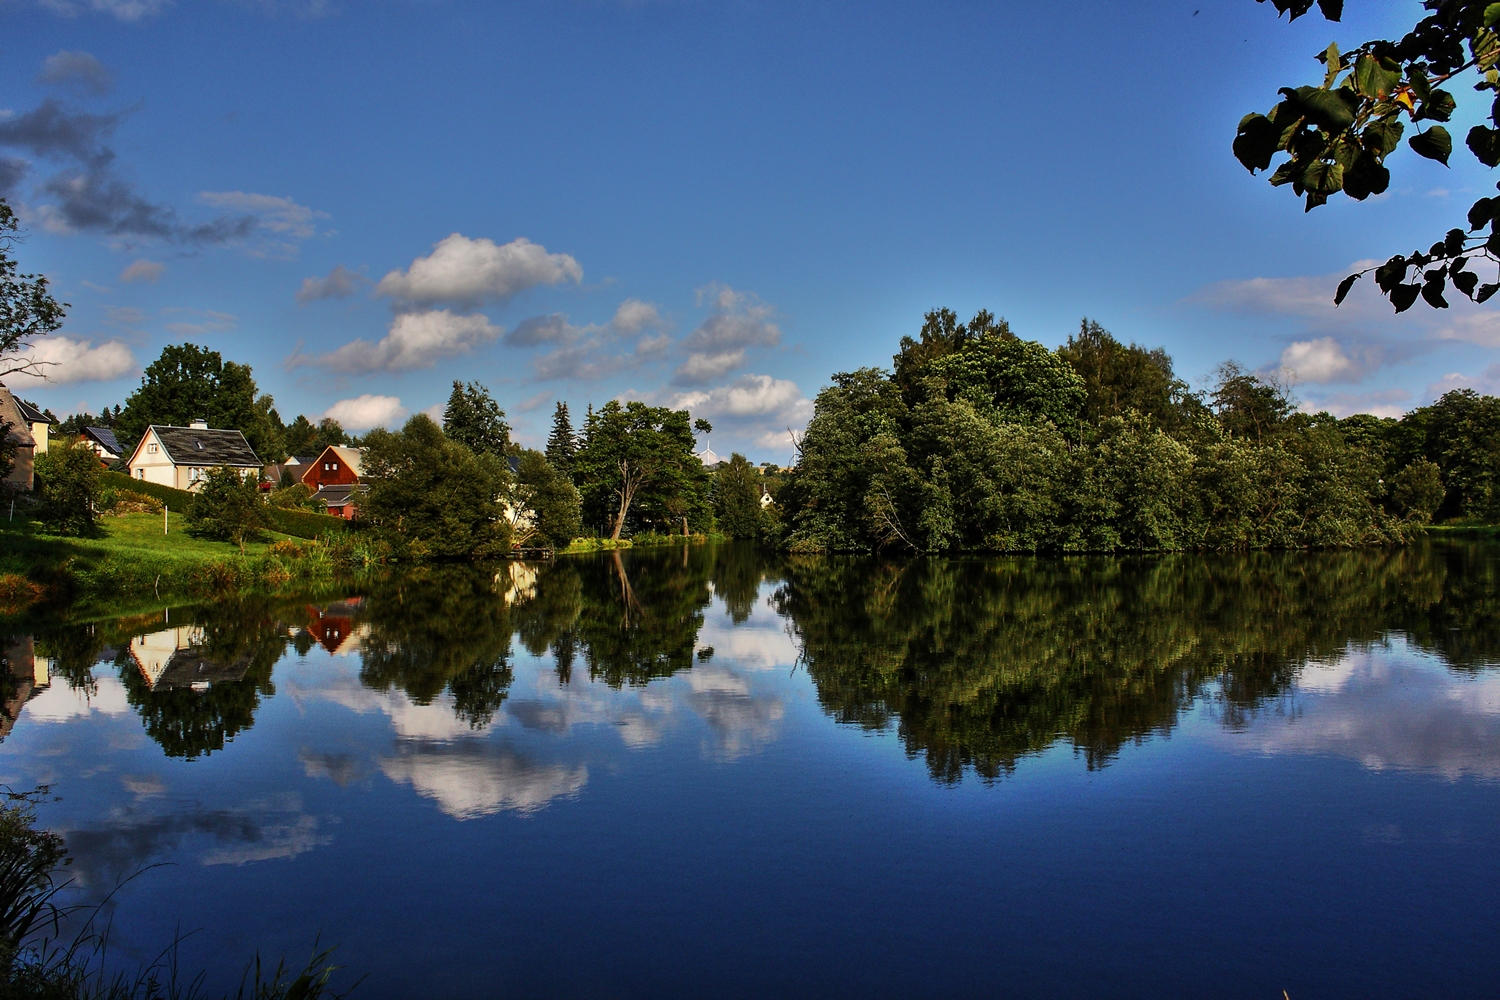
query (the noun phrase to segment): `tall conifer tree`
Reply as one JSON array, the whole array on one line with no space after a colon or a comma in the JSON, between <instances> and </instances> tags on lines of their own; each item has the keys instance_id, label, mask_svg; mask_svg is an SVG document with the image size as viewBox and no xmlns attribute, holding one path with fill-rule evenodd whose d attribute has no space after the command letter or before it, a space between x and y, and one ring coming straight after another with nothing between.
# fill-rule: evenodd
<instances>
[{"instance_id":1,"label":"tall conifer tree","mask_svg":"<svg viewBox=\"0 0 1500 1000\"><path fill-rule=\"evenodd\" d=\"M574 460L578 446L572 426L568 405L563 401L558 401L555 410L552 429L547 442L545 453L548 461L554 469L571 479L573 472Z\"/></svg>"}]
</instances>

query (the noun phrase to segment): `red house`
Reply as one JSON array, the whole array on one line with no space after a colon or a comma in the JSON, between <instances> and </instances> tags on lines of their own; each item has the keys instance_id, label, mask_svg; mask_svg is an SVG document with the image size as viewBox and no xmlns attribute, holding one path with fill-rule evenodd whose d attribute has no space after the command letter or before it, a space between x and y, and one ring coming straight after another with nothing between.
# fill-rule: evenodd
<instances>
[{"instance_id":1,"label":"red house","mask_svg":"<svg viewBox=\"0 0 1500 1000\"><path fill-rule=\"evenodd\" d=\"M307 467L300 480L313 494L313 498L324 501L330 514L352 520L355 513L356 496L363 491L359 484L361 465L361 452L357 449L340 446L328 446Z\"/></svg>"}]
</instances>

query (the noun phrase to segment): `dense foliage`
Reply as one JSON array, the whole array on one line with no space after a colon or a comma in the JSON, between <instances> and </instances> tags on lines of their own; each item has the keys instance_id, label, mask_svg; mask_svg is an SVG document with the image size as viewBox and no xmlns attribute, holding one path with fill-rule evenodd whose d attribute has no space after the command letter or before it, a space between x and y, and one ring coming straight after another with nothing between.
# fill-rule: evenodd
<instances>
[{"instance_id":1,"label":"dense foliage","mask_svg":"<svg viewBox=\"0 0 1500 1000\"><path fill-rule=\"evenodd\" d=\"M443 431L449 438L464 445L476 454L507 455L511 450L510 428L505 419L505 413L487 390L478 382L463 383L455 379L443 418Z\"/></svg>"},{"instance_id":2,"label":"dense foliage","mask_svg":"<svg viewBox=\"0 0 1500 1000\"><path fill-rule=\"evenodd\" d=\"M929 314L919 340L904 339L891 374L876 368L838 374L817 399L795 471L780 495L794 550L1023 551L1118 551L1368 545L1401 541L1430 516L1431 472L1409 464L1426 457L1384 448L1330 415L1297 413L1285 390L1233 365L1221 366L1217 387L1205 398L1187 391L1164 351L1123 345L1091 322L1057 352L1019 338L985 312L964 327L946 310ZM1387 483L1395 476L1404 485L1398 498Z\"/></svg>"},{"instance_id":3,"label":"dense foliage","mask_svg":"<svg viewBox=\"0 0 1500 1000\"><path fill-rule=\"evenodd\" d=\"M711 524L708 474L693 453L694 439L688 411L613 400L597 411L591 411L584 427L583 440L574 460L574 478L582 496L585 525L604 527L615 540L627 527L681 534L684 528L705 532Z\"/></svg>"},{"instance_id":4,"label":"dense foliage","mask_svg":"<svg viewBox=\"0 0 1500 1000\"><path fill-rule=\"evenodd\" d=\"M370 489L360 502L360 513L391 546L395 556L407 558L483 557L502 554L510 548L509 525L502 505L511 481L503 459L487 452L478 454L448 437L425 413L412 416L399 432L377 429L366 436L362 478Z\"/></svg>"},{"instance_id":5,"label":"dense foliage","mask_svg":"<svg viewBox=\"0 0 1500 1000\"><path fill-rule=\"evenodd\" d=\"M774 529L761 507L762 475L742 454L734 453L729 461L721 464L713 471L712 496L717 530L731 538L754 541L759 541L771 535Z\"/></svg>"},{"instance_id":6,"label":"dense foliage","mask_svg":"<svg viewBox=\"0 0 1500 1000\"><path fill-rule=\"evenodd\" d=\"M1281 99L1267 114L1251 113L1241 118L1233 146L1234 154L1250 172L1269 168L1277 154L1287 154L1270 175L1271 185L1289 185L1309 212L1340 192L1359 201L1386 191L1391 180L1385 159L1398 148L1410 122L1413 130L1406 143L1418 155L1448 165L1454 140L1444 126L1457 108L1453 94L1439 86L1473 69L1475 91L1496 93L1486 124L1471 127L1464 142L1473 156L1491 169L1500 163L1500 36L1494 31L1500 19L1500 6L1487 0L1425 0L1426 14L1398 41L1375 39L1345 53L1334 43L1317 56L1326 70L1320 86L1281 87ZM1500 197L1481 197L1468 211L1465 226L1452 228L1426 251L1418 249L1347 277L1337 289L1335 302L1341 302L1359 276L1373 270L1378 287L1400 313L1420 298L1434 308L1447 308L1444 292L1449 284L1470 299L1482 303L1500 289L1500 279L1483 283L1473 264L1500 262ZM1295 19L1311 10L1312 0L1272 0L1276 10ZM1330 21L1340 20L1343 0L1317 0L1320 11Z\"/></svg>"},{"instance_id":7,"label":"dense foliage","mask_svg":"<svg viewBox=\"0 0 1500 1000\"><path fill-rule=\"evenodd\" d=\"M270 511L259 495L256 479L243 476L238 470L216 466L205 473L188 504L186 514L187 532L195 537L234 542L243 550L246 542L261 539L265 530L271 526Z\"/></svg>"},{"instance_id":8,"label":"dense foliage","mask_svg":"<svg viewBox=\"0 0 1500 1000\"><path fill-rule=\"evenodd\" d=\"M52 447L36 459L34 491L41 503L38 512L39 518L49 531L61 535L87 536L95 533L99 502L104 489L98 457L90 448L70 442Z\"/></svg>"},{"instance_id":9,"label":"dense foliage","mask_svg":"<svg viewBox=\"0 0 1500 1000\"><path fill-rule=\"evenodd\" d=\"M543 453L528 449L521 453L509 504L513 514L512 542L518 546L535 546L564 547L581 533L581 499L570 478L554 467Z\"/></svg>"}]
</instances>

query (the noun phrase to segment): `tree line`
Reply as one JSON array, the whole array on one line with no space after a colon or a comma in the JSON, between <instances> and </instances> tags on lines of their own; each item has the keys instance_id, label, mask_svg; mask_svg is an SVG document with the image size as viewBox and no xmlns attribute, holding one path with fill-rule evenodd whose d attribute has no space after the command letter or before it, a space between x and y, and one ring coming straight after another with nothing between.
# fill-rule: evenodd
<instances>
[{"instance_id":1,"label":"tree line","mask_svg":"<svg viewBox=\"0 0 1500 1000\"><path fill-rule=\"evenodd\" d=\"M1121 551L1361 546L1404 542L1431 519L1488 521L1500 518L1500 400L1458 389L1397 419L1300 412L1288 387L1229 362L1218 367L1212 388L1196 393L1176 373L1166 351L1122 343L1090 320L1055 351L1016 336L1005 321L983 310L965 325L948 309L928 313L918 338L904 337L890 369L867 368L835 375L818 397L792 473L778 495L784 543L793 551Z\"/></svg>"}]
</instances>

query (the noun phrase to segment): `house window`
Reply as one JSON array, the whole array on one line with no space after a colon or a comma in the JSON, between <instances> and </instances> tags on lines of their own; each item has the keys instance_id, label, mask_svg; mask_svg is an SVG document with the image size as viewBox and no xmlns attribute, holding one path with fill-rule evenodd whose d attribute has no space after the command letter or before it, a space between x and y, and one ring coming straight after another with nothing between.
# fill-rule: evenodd
<instances>
[{"instance_id":1,"label":"house window","mask_svg":"<svg viewBox=\"0 0 1500 1000\"><path fill-rule=\"evenodd\" d=\"M192 467L189 471L190 482L197 482L201 478L203 470L197 467Z\"/></svg>"},{"instance_id":2,"label":"house window","mask_svg":"<svg viewBox=\"0 0 1500 1000\"><path fill-rule=\"evenodd\" d=\"M156 443L152 443L148 445L148 453L153 454L157 454L159 451L159 447Z\"/></svg>"},{"instance_id":3,"label":"house window","mask_svg":"<svg viewBox=\"0 0 1500 1000\"><path fill-rule=\"evenodd\" d=\"M335 462L331 463L331 468L336 471L338 468L338 464L335 460Z\"/></svg>"},{"instance_id":4,"label":"house window","mask_svg":"<svg viewBox=\"0 0 1500 1000\"><path fill-rule=\"evenodd\" d=\"M137 470L138 475L137 478L143 480L144 480L145 476L145 470L146 469L142 468Z\"/></svg>"},{"instance_id":5,"label":"house window","mask_svg":"<svg viewBox=\"0 0 1500 1000\"><path fill-rule=\"evenodd\" d=\"M325 471L329 471L331 467L330 468L330 463L325 462L324 465L324 469Z\"/></svg>"}]
</instances>

